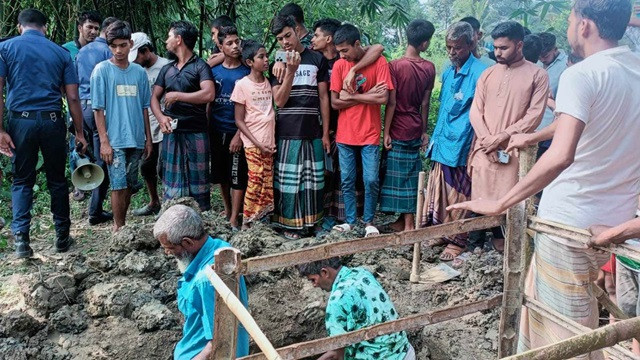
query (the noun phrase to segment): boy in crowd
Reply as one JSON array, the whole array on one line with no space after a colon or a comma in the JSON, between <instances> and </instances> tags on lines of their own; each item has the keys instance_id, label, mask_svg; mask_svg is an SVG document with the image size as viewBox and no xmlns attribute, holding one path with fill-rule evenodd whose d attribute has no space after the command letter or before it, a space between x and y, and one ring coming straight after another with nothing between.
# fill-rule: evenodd
<instances>
[{"instance_id":1,"label":"boy in crowd","mask_svg":"<svg viewBox=\"0 0 640 360\"><path fill-rule=\"evenodd\" d=\"M289 239L299 239L303 230L312 229L323 217L324 163L324 151L329 152L329 138L323 136L328 130L329 122L328 67L326 59L319 53L306 49L300 41L293 17L277 16L273 20L271 29L282 49L288 52L285 74L281 84L271 72L270 80L273 87L273 97L278 108L277 117L277 155L274 174L275 222L285 229L284 235ZM322 118L322 127L318 119Z\"/></svg>"},{"instance_id":2,"label":"boy in crowd","mask_svg":"<svg viewBox=\"0 0 640 360\"><path fill-rule=\"evenodd\" d=\"M163 137L158 121L153 113L149 113L149 119L151 131L153 147L153 151L147 158L142 160L140 171L146 185L150 199L149 203L141 208L133 211L133 215L138 216L143 216L157 214L160 209L160 202L157 189L158 181L158 176L162 173L159 166L159 159L160 147ZM151 87L151 91L160 71L165 65L169 63L168 59L158 56L151 41L145 33L139 32L132 34L133 46L129 54L129 61L141 65L145 70Z\"/></svg>"},{"instance_id":3,"label":"boy in crowd","mask_svg":"<svg viewBox=\"0 0 640 360\"><path fill-rule=\"evenodd\" d=\"M309 31L305 26L305 19L303 9L297 4L292 2L287 4L279 11L278 15L286 17L291 16L295 19L295 30L299 37L301 43L306 49L311 49L311 41L314 34Z\"/></svg>"},{"instance_id":4,"label":"boy in crowd","mask_svg":"<svg viewBox=\"0 0 640 360\"><path fill-rule=\"evenodd\" d=\"M356 77L356 91L353 95L343 89L344 81L349 71L364 55L364 50L360 44L360 33L355 26L347 24L337 29L334 35L333 41L341 57L334 65L331 77L331 104L333 108L340 111L336 137L341 168L342 191L345 203L346 223L334 226L335 230L343 232L351 231L357 220L355 191L356 173L356 158L359 154L362 160L363 178L365 189L365 200L363 220L365 224L365 236L378 235L379 231L373 224L379 189L378 171L379 167L379 147L381 128L380 107L387 102L390 90L394 89L386 59L380 56L375 63L364 68Z\"/></svg>"},{"instance_id":5,"label":"boy in crowd","mask_svg":"<svg viewBox=\"0 0 640 360\"><path fill-rule=\"evenodd\" d=\"M233 21L228 15L222 15L212 20L210 24L211 35L211 39L214 45L211 54L207 60L207 64L212 68L217 65L221 64L224 60L224 54L221 50L222 45L219 43L218 34L221 28L231 26L235 27L235 23Z\"/></svg>"},{"instance_id":6,"label":"boy in crowd","mask_svg":"<svg viewBox=\"0 0 640 360\"><path fill-rule=\"evenodd\" d=\"M235 27L229 27L222 27L218 33L218 38L224 58L223 63L213 67L212 72L215 82L215 99L209 106L208 114L211 126L209 131L211 160L211 183L220 185L226 216L234 230L238 230L239 226L238 217L241 210L247 183L247 165L239 132L235 122L234 105L230 98L236 83L252 71L242 63L239 37Z\"/></svg>"},{"instance_id":7,"label":"boy in crowd","mask_svg":"<svg viewBox=\"0 0 640 360\"><path fill-rule=\"evenodd\" d=\"M335 135L338 119L338 110L330 109L330 123L328 129L329 133L324 135L330 138L330 153L325 156L325 188L324 205L325 219L323 227L330 230L337 221L345 221L346 217L344 209L344 202L341 191L340 170L337 145L335 141ZM328 18L316 21L313 27L314 32L311 42L313 51L320 51L329 63L329 78L335 63L340 57L333 41L334 34L341 24L339 20ZM384 50L382 45L376 44L364 48L365 54L362 58L350 71L357 71L373 63L378 59ZM364 186L362 182L362 169L359 161L356 171L356 199L358 215L362 215L364 202Z\"/></svg>"},{"instance_id":8,"label":"boy in crowd","mask_svg":"<svg viewBox=\"0 0 640 360\"><path fill-rule=\"evenodd\" d=\"M363 268L351 268L342 265L340 259L332 258L298 266L297 268L301 276L307 278L314 286L331 293L326 308L325 325L329 336L336 336L378 324L397 319L398 315L388 294L371 273ZM408 341L406 332L402 331L396 333L380 336L373 339L328 352L317 360L358 359L416 360L415 350Z\"/></svg>"},{"instance_id":9,"label":"boy in crowd","mask_svg":"<svg viewBox=\"0 0 640 360\"><path fill-rule=\"evenodd\" d=\"M248 167L248 182L246 194L244 198L244 213L242 228L245 229L249 228L250 224L261 219L266 215L273 211L273 154L275 150L275 113L273 107L273 99L271 85L264 76L264 72L269 70L269 62L265 47L256 41L250 40L244 44L242 51L242 59L251 70L250 74L238 81L231 96L231 101L235 102L235 119L245 150L246 159Z\"/></svg>"},{"instance_id":10,"label":"boy in crowd","mask_svg":"<svg viewBox=\"0 0 640 360\"><path fill-rule=\"evenodd\" d=\"M387 168L381 189L380 211L400 213L400 218L390 226L396 231L411 230L416 226L414 214L417 205L416 194L418 186L418 177L422 167L420 150L428 145L429 138L427 130L431 92L433 88L436 74L434 64L421 58L420 53L426 51L435 30L433 24L425 20L414 20L407 27L408 46L403 57L393 61L388 65L395 90L391 90L385 114L384 143L387 159Z\"/></svg>"},{"instance_id":11,"label":"boy in crowd","mask_svg":"<svg viewBox=\"0 0 640 360\"><path fill-rule=\"evenodd\" d=\"M525 36L523 44L523 55L526 60L535 64L537 64L540 58L542 51L543 44L541 39L538 35L530 34Z\"/></svg>"},{"instance_id":12,"label":"boy in crowd","mask_svg":"<svg viewBox=\"0 0 640 360\"><path fill-rule=\"evenodd\" d=\"M146 73L140 65L129 63L128 56L132 46L131 31L128 24L122 21L116 21L106 29L106 39L113 56L110 60L105 60L96 66L91 77L91 101L100 140L100 155L107 165L111 182L111 205L114 216L113 231L118 231L125 223L126 213L130 203L131 189L137 182L139 164L142 154L146 159L152 151L152 141L148 113L150 102L150 88Z\"/></svg>"}]
</instances>

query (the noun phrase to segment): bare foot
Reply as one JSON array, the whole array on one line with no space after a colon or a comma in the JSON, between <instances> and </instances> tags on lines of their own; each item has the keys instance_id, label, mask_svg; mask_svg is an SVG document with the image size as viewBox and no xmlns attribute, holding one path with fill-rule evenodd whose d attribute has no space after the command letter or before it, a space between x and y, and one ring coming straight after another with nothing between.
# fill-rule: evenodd
<instances>
[{"instance_id":1,"label":"bare foot","mask_svg":"<svg viewBox=\"0 0 640 360\"><path fill-rule=\"evenodd\" d=\"M498 252L502 254L503 252L504 254L504 239L496 238L494 239L492 239L493 248Z\"/></svg>"},{"instance_id":2,"label":"bare foot","mask_svg":"<svg viewBox=\"0 0 640 360\"><path fill-rule=\"evenodd\" d=\"M405 230L405 223L403 215L400 215L397 220L387 225L387 226L395 232L400 232L404 230Z\"/></svg>"}]
</instances>

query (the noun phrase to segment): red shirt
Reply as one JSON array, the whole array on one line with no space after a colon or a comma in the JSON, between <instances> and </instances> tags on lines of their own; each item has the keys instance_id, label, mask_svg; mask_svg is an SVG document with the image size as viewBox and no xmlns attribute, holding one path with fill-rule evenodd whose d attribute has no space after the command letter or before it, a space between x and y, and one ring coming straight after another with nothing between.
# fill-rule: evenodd
<instances>
[{"instance_id":1,"label":"red shirt","mask_svg":"<svg viewBox=\"0 0 640 360\"><path fill-rule=\"evenodd\" d=\"M421 137L423 130L423 126L421 116L421 105L426 91L433 90L436 73L434 64L427 60L408 58L405 57L392 61L389 65L391 77L396 90L396 106L392 122L389 131L390 136L394 140L407 141L417 139Z\"/></svg>"},{"instance_id":2,"label":"red shirt","mask_svg":"<svg viewBox=\"0 0 640 360\"><path fill-rule=\"evenodd\" d=\"M351 107L340 110L336 138L337 143L360 146L365 145L377 145L380 143L381 125L381 105L364 104L360 103ZM394 88L389 71L388 63L382 55L376 62L368 66L356 75L356 84L358 93L365 93L377 84L384 81L390 91ZM339 93L343 87L343 81L349 71L355 64L340 58L335 64L332 70L330 91Z\"/></svg>"}]
</instances>

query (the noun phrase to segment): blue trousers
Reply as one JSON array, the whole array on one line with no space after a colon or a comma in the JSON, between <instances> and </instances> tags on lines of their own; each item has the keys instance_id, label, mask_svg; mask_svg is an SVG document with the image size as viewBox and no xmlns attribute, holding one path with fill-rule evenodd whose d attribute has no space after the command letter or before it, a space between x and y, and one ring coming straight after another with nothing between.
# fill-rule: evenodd
<instances>
[{"instance_id":1,"label":"blue trousers","mask_svg":"<svg viewBox=\"0 0 640 360\"><path fill-rule=\"evenodd\" d=\"M12 161L14 175L12 186L13 219L11 223L11 228L14 234L19 231L28 234L30 229L33 190L36 180L36 168L38 161L38 152L41 151L44 161L43 167L46 173L47 183L51 198L51 210L56 229L68 229L70 225L70 216L68 192L65 171L67 153L66 132L66 122L61 116L55 119L43 118L38 111L36 120L19 117L15 117L10 112L8 127L8 132L15 146L14 154Z\"/></svg>"},{"instance_id":2,"label":"blue trousers","mask_svg":"<svg viewBox=\"0 0 640 360\"><path fill-rule=\"evenodd\" d=\"M94 114L91 105L82 101L82 109L84 125L90 135L87 139L88 144L92 147L95 158L96 159L95 164L102 167L105 177L101 185L92 191L89 208L89 217L99 217L103 210L103 204L106 197L110 182L109 183L108 170L106 164L100 157L100 141L97 127L95 123Z\"/></svg>"},{"instance_id":3,"label":"blue trousers","mask_svg":"<svg viewBox=\"0 0 640 360\"><path fill-rule=\"evenodd\" d=\"M357 219L357 207L355 191L356 175L356 156L359 151L361 155L362 160L363 178L365 193L363 219L364 223L372 223L376 210L379 191L379 145L373 145L355 146L338 143L339 158L341 173L341 187L345 206L346 222L350 224L355 224Z\"/></svg>"}]
</instances>

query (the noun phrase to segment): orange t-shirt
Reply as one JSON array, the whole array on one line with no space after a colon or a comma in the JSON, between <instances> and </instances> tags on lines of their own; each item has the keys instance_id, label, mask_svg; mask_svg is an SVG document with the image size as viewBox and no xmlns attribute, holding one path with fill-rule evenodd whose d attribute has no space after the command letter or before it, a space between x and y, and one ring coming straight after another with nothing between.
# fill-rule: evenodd
<instances>
[{"instance_id":1,"label":"orange t-shirt","mask_svg":"<svg viewBox=\"0 0 640 360\"><path fill-rule=\"evenodd\" d=\"M341 144L362 146L363 145L379 145L382 125L381 113L381 105L359 104L339 111L338 124L336 136L336 142ZM356 92L362 94L367 92L378 83L383 82L387 85L389 91L394 89L389 70L388 63L384 57L380 56L376 62L364 68L361 72L356 75ZM331 75L331 85L330 90L339 93L342 89L343 85L343 81L349 71L355 64L341 59L334 64Z\"/></svg>"}]
</instances>

